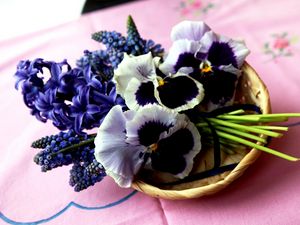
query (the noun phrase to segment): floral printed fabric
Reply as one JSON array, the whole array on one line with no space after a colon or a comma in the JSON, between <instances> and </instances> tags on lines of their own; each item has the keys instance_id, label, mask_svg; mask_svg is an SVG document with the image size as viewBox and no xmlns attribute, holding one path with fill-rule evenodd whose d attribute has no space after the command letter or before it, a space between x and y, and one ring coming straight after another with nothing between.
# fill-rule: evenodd
<instances>
[{"instance_id":1,"label":"floral printed fabric","mask_svg":"<svg viewBox=\"0 0 300 225\"><path fill-rule=\"evenodd\" d=\"M297 101L300 94L300 69L298 65L300 44L294 37L299 37L300 17L299 19L300 1L296 0L283 1L279 0L244 0L200 1L204 3L210 2L215 5L204 14L189 13L183 16L178 9L181 1L173 0L139 1L87 15L78 21L26 36L0 42L0 72L0 111L1 135L0 192L0 224L17 224L21 222L29 224L70 224L77 225L94 224L166 224L173 225L196 224L250 225L263 224L275 225L279 224L290 225L299 223L300 198L299 193L300 175L297 171L299 164L291 164L276 158L263 156L239 180L223 191L207 198L172 202L154 199L139 193L120 202L122 204L111 204L129 195L133 190L120 188L109 178L83 193L74 193L65 181L69 168L51 172L43 175L32 161L34 153L30 148L30 141L56 131L52 126L39 123L24 110L19 93L13 90L13 81L12 76L17 62L22 59L32 59L38 56L59 61L67 57L73 63L84 49L95 49L99 46L88 38L92 32L103 29L122 30L128 13L132 14L143 36L151 38L167 47L172 45L169 34L171 28L183 19L204 20L215 31L236 39L244 40L251 52L247 59L268 86L271 99L273 112L300 112L300 106ZM283 149L290 154L299 155L298 140L300 133L298 127L293 127L284 141L278 140L271 144L279 149ZM273 34L281 35L287 31L288 47L286 41L276 44L277 49L283 48L293 54L288 57L277 57L275 62L270 54L265 55L263 46L267 43L273 49L276 39ZM62 210L72 201L83 206L78 208L71 207ZM100 206L110 205L109 209ZM88 212L84 207L90 207Z\"/></svg>"}]
</instances>

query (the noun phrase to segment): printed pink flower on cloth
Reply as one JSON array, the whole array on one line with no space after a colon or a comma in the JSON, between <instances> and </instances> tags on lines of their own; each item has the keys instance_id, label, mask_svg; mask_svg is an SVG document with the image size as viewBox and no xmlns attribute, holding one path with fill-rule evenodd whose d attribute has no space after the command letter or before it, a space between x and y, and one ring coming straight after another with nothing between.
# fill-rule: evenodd
<instances>
[{"instance_id":1,"label":"printed pink flower on cloth","mask_svg":"<svg viewBox=\"0 0 300 225\"><path fill-rule=\"evenodd\" d=\"M215 34L205 23L201 22L184 21L175 26L172 30L171 35L171 39L174 41L169 53L159 68L164 74L173 74L179 72L187 73L188 75L192 77L203 85L205 94L204 103L208 105L208 110L211 110L219 106L223 106L231 103L234 95L234 91L237 80L241 72L240 69L245 59L249 52L244 43L240 41L236 41L227 37Z\"/></svg>"},{"instance_id":2,"label":"printed pink flower on cloth","mask_svg":"<svg viewBox=\"0 0 300 225\"><path fill-rule=\"evenodd\" d=\"M297 41L298 43L298 37L289 35L287 32L282 32L284 33L275 34L271 35L273 39L274 40L264 43L263 49L264 47L264 53L272 56L272 59L275 59L279 57L292 56L294 51L294 46L293 46Z\"/></svg>"},{"instance_id":3,"label":"printed pink flower on cloth","mask_svg":"<svg viewBox=\"0 0 300 225\"><path fill-rule=\"evenodd\" d=\"M201 148L200 134L194 124L190 122L187 116L167 110L158 105L149 105L142 108L138 111L130 111L123 112L120 106L113 107L104 120L98 131L95 141L95 157L104 167L108 175L112 177L119 186L124 187L130 187L135 176L144 166L151 169L172 174L174 176L180 178L184 178L191 172L194 158L199 152Z\"/></svg>"},{"instance_id":4,"label":"printed pink flower on cloth","mask_svg":"<svg viewBox=\"0 0 300 225\"><path fill-rule=\"evenodd\" d=\"M283 49L289 46L290 45L289 40L288 40L284 38L279 38L277 39L276 39L274 44L273 47L277 49Z\"/></svg>"},{"instance_id":5,"label":"printed pink flower on cloth","mask_svg":"<svg viewBox=\"0 0 300 225\"><path fill-rule=\"evenodd\" d=\"M206 14L210 9L214 8L215 4L210 0L183 0L179 2L181 3L180 4L178 8L182 16L188 16L192 15L199 16L199 14Z\"/></svg>"}]
</instances>

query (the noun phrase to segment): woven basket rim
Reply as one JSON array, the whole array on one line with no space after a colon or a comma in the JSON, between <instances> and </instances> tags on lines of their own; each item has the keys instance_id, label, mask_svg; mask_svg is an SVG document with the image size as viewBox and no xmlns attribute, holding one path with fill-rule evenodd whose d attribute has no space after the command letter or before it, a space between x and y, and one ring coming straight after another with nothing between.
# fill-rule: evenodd
<instances>
[{"instance_id":1,"label":"woven basket rim","mask_svg":"<svg viewBox=\"0 0 300 225\"><path fill-rule=\"evenodd\" d=\"M249 151L232 171L230 171L228 175L215 183L208 184L208 185L190 188L182 190L173 190L161 189L145 182L140 180L135 180L132 185L132 189L133 188L146 194L155 197L169 199L180 199L195 198L207 195L213 194L223 189L243 174L246 169L258 158L261 152L253 148ZM266 86L261 79L254 69L246 62L245 62L242 67L243 72L249 76L251 76L252 81L255 81L260 87L259 91L261 99L260 104L261 102L262 110L263 114L271 113L271 107L270 102L269 93ZM257 144L263 144L258 142L257 142Z\"/></svg>"}]
</instances>

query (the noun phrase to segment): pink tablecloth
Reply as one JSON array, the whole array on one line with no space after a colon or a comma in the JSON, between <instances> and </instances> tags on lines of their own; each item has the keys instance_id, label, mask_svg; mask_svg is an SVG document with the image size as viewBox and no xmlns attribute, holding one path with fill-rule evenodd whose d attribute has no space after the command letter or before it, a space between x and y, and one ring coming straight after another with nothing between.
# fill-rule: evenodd
<instances>
[{"instance_id":1,"label":"pink tablecloth","mask_svg":"<svg viewBox=\"0 0 300 225\"><path fill-rule=\"evenodd\" d=\"M248 61L258 72L269 88L274 112L300 112L299 98L300 94L300 56L298 39L300 35L300 1L296 0L200 0L196 1L190 0L183 1L175 0L151 0L132 3L90 14L77 21L11 40L0 42L0 98L1 150L0 167L0 224L70 224L74 225L119 224L168 224L173 225L196 224L238 224L274 224L279 225L300 224L300 182L299 163L291 163L269 155L263 154L256 163L247 170L246 174L223 191L213 196L199 199L179 201L171 201L155 199L129 189L121 189L108 178L85 191L76 194L68 184L68 168L62 168L46 173L41 173L39 167L34 164L32 159L36 151L30 148L31 141L55 131L51 124L42 124L30 116L22 101L21 95L15 91L13 75L17 62L22 59L33 59L37 57L59 61L66 58L73 64L85 49L93 50L100 48L98 44L90 39L90 33L105 29L125 32L126 15L131 14L135 20L143 37L152 39L163 44L167 50L171 43L169 34L173 25L184 19L204 20L217 32L236 38L243 38L251 51ZM274 141L271 146L287 153L300 156L300 146L299 142L300 128L295 125L283 139Z\"/></svg>"}]
</instances>

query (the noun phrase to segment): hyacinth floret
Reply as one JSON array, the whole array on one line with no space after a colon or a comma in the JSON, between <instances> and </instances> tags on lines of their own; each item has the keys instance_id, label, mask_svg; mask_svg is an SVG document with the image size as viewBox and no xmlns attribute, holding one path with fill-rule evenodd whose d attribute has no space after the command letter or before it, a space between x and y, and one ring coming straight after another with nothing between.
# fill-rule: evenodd
<instances>
[{"instance_id":1,"label":"hyacinth floret","mask_svg":"<svg viewBox=\"0 0 300 225\"><path fill-rule=\"evenodd\" d=\"M32 114L36 116L38 120L45 122L50 119L59 130L74 129L77 133L81 133L85 129L90 129L99 126L101 122L110 108L117 104L122 104L122 100L115 92L115 85L109 80L105 80L112 75L112 68L105 70L106 75L104 77L97 74L90 63L86 63L85 66L72 68L65 59L63 62L58 63L51 61L46 61L42 59L37 59L33 61L21 61L18 66L15 75L16 79L16 88L21 89L26 106L30 108ZM45 83L44 70L48 70L50 77ZM98 55L100 58L101 52L100 52Z\"/></svg>"}]
</instances>

